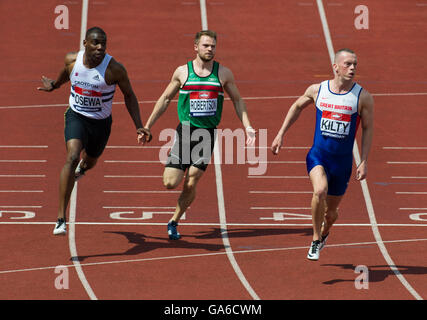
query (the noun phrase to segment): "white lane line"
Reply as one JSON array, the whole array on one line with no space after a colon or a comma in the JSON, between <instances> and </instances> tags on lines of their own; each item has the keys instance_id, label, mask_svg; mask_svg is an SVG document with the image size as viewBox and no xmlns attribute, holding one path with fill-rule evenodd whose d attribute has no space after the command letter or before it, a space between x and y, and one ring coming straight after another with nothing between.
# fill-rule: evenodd
<instances>
[{"instance_id":1,"label":"white lane line","mask_svg":"<svg viewBox=\"0 0 427 320\"><path fill-rule=\"evenodd\" d=\"M370 221L372 225L372 230L377 243L383 256L387 262L390 268L408 291L418 300L422 300L421 296L418 294L401 273L396 266L394 262L391 258L385 246L379 231L373 206L367 183L366 179L361 181L360 181ZM324 9L322 0L316 0L324 33L329 55L331 63L332 65L333 63L335 53L333 47L329 29ZM353 153L355 159L356 165L359 165L361 161L357 143L357 141L354 141Z\"/></svg>"},{"instance_id":2,"label":"white lane line","mask_svg":"<svg viewBox=\"0 0 427 320\"><path fill-rule=\"evenodd\" d=\"M85 37L87 29L88 8L88 4L89 0L83 0L82 2L81 21L80 40L80 50L84 50L83 39L84 41Z\"/></svg>"},{"instance_id":3,"label":"white lane line","mask_svg":"<svg viewBox=\"0 0 427 320\"><path fill-rule=\"evenodd\" d=\"M314 192L312 191L254 191L250 190L249 193L254 194L311 194Z\"/></svg>"},{"instance_id":4,"label":"white lane line","mask_svg":"<svg viewBox=\"0 0 427 320\"><path fill-rule=\"evenodd\" d=\"M146 164L148 163L163 164L160 161L160 160L126 160L104 160L105 163L142 163Z\"/></svg>"},{"instance_id":5,"label":"white lane line","mask_svg":"<svg viewBox=\"0 0 427 320\"><path fill-rule=\"evenodd\" d=\"M111 146L106 146L107 149L157 149L170 148L166 146L165 145L151 146L140 146L120 145L109 145ZM306 150L312 148L308 146L287 146L285 147L281 147L281 149L292 149L299 150L297 149ZM270 149L270 147L268 146L261 146L253 147L249 146L245 146L242 148L249 149ZM173 128L169 128L173 130L175 130ZM217 129L220 130L222 129Z\"/></svg>"},{"instance_id":6,"label":"white lane line","mask_svg":"<svg viewBox=\"0 0 427 320\"><path fill-rule=\"evenodd\" d=\"M17 206L11 205L0 205L0 208L42 208L42 206L31 205L27 206L23 205L15 205Z\"/></svg>"},{"instance_id":7,"label":"white lane line","mask_svg":"<svg viewBox=\"0 0 427 320\"><path fill-rule=\"evenodd\" d=\"M173 206L104 206L101 208L108 209L174 209L177 207Z\"/></svg>"},{"instance_id":8,"label":"white lane line","mask_svg":"<svg viewBox=\"0 0 427 320\"><path fill-rule=\"evenodd\" d=\"M156 194L171 193L181 193L181 191L170 190L166 191L150 190L105 190L102 192L107 193L128 194L141 193L152 193Z\"/></svg>"},{"instance_id":9,"label":"white lane line","mask_svg":"<svg viewBox=\"0 0 427 320\"><path fill-rule=\"evenodd\" d=\"M165 146L138 146L120 145L109 145L111 146L106 146L107 149L145 149L156 149L165 148Z\"/></svg>"},{"instance_id":10,"label":"white lane line","mask_svg":"<svg viewBox=\"0 0 427 320\"><path fill-rule=\"evenodd\" d=\"M206 5L206 1L204 0L200 0L200 6L201 20L202 30L206 30L208 29L207 14Z\"/></svg>"},{"instance_id":11,"label":"white lane line","mask_svg":"<svg viewBox=\"0 0 427 320\"><path fill-rule=\"evenodd\" d=\"M4 106L0 106L0 109L18 109L37 108L60 107L66 107L69 105L62 103L60 104L48 104L26 105ZM426 96L427 92L415 92L413 93L371 93L372 96L384 97L385 96ZM285 99L295 99L300 96L261 96L259 97L243 97L242 100L264 100ZM146 100L142 101L138 101L139 104L152 104L158 102L155 100ZM125 105L125 101L117 101L112 103L115 105ZM231 98L226 98L223 100L229 101ZM179 100L173 100L170 102L176 102ZM144 149L149 146L143 146Z\"/></svg>"},{"instance_id":12,"label":"white lane line","mask_svg":"<svg viewBox=\"0 0 427 320\"><path fill-rule=\"evenodd\" d=\"M165 222L74 222L73 225L101 226L107 225L108 226L163 226L164 228ZM265 226L274 227L299 227L312 226L312 223L226 223L226 226L241 227L267 227ZM0 223L0 225L55 225L55 222L39 222L31 221L33 222L25 221L5 221ZM380 227L427 227L427 224L419 223L401 224L393 223L391 224L376 224ZM333 226L342 227L372 227L371 223L338 223ZM221 223L199 223L183 222L179 225L194 226L211 226L209 227L221 226ZM132 220L141 220L137 218ZM68 224L72 224L69 221Z\"/></svg>"},{"instance_id":13,"label":"white lane line","mask_svg":"<svg viewBox=\"0 0 427 320\"><path fill-rule=\"evenodd\" d=\"M241 149L269 149L272 147L268 146L245 146ZM299 149L306 150L312 148L310 147L280 147L280 149Z\"/></svg>"},{"instance_id":14,"label":"white lane line","mask_svg":"<svg viewBox=\"0 0 427 320\"><path fill-rule=\"evenodd\" d=\"M384 150L427 150L427 147L401 147L393 146L395 147L391 146L393 147L383 147Z\"/></svg>"},{"instance_id":15,"label":"white lane line","mask_svg":"<svg viewBox=\"0 0 427 320\"><path fill-rule=\"evenodd\" d=\"M69 217L69 247L72 260L79 278L84 288L89 296L91 300L98 300L89 283L86 278L81 265L78 259L78 255L77 250L75 236L76 235L75 228L76 215L77 195L77 182L75 182L73 190L71 196L70 200ZM83 41L85 37L87 26L88 4L89 0L83 0L82 3L81 26L80 41L80 50L84 49L83 45Z\"/></svg>"},{"instance_id":16,"label":"white lane line","mask_svg":"<svg viewBox=\"0 0 427 320\"><path fill-rule=\"evenodd\" d=\"M11 148L25 148L23 149L28 148L48 148L48 146L42 145L32 145L34 146L26 145L3 145L1 146L0 147L1 148L6 148L4 149Z\"/></svg>"},{"instance_id":17,"label":"white lane line","mask_svg":"<svg viewBox=\"0 0 427 320\"><path fill-rule=\"evenodd\" d=\"M276 160L278 161L259 161L256 163L260 163L275 164L304 164L307 162L303 161L282 161ZM248 161L246 161L247 164L252 164Z\"/></svg>"},{"instance_id":18,"label":"white lane line","mask_svg":"<svg viewBox=\"0 0 427 320\"><path fill-rule=\"evenodd\" d=\"M376 96L422 96L427 95L427 92L414 92L412 93L371 93L371 95Z\"/></svg>"},{"instance_id":19,"label":"white lane line","mask_svg":"<svg viewBox=\"0 0 427 320\"><path fill-rule=\"evenodd\" d=\"M45 191L41 190L0 190L0 193L42 193Z\"/></svg>"},{"instance_id":20,"label":"white lane line","mask_svg":"<svg viewBox=\"0 0 427 320\"><path fill-rule=\"evenodd\" d=\"M311 210L311 207L250 207L250 209L257 210Z\"/></svg>"},{"instance_id":21,"label":"white lane line","mask_svg":"<svg viewBox=\"0 0 427 320\"><path fill-rule=\"evenodd\" d=\"M104 178L162 178L162 176L160 175L104 175Z\"/></svg>"},{"instance_id":22,"label":"white lane line","mask_svg":"<svg viewBox=\"0 0 427 320\"><path fill-rule=\"evenodd\" d=\"M427 161L396 161L388 161L385 163L390 164L397 164L414 165L423 165L427 164Z\"/></svg>"},{"instance_id":23,"label":"white lane line","mask_svg":"<svg viewBox=\"0 0 427 320\"><path fill-rule=\"evenodd\" d=\"M423 177L415 176L393 176L390 178L395 179L427 179L427 176Z\"/></svg>"},{"instance_id":24,"label":"white lane line","mask_svg":"<svg viewBox=\"0 0 427 320\"><path fill-rule=\"evenodd\" d=\"M75 237L76 213L77 191L77 183L76 181L72 192L70 201L69 218L68 229L69 227L69 247L72 260L79 278L81 282L87 293L92 300L98 300L87 280L83 271L80 263L78 259L78 255L77 251Z\"/></svg>"},{"instance_id":25,"label":"white lane line","mask_svg":"<svg viewBox=\"0 0 427 320\"><path fill-rule=\"evenodd\" d=\"M17 175L6 174L4 175L0 175L0 178L43 178L47 176L45 175L33 175L29 174Z\"/></svg>"},{"instance_id":26,"label":"white lane line","mask_svg":"<svg viewBox=\"0 0 427 320\"><path fill-rule=\"evenodd\" d=\"M13 160L0 160L0 162L5 163L44 163L48 161L46 160L22 160L17 159Z\"/></svg>"},{"instance_id":27,"label":"white lane line","mask_svg":"<svg viewBox=\"0 0 427 320\"><path fill-rule=\"evenodd\" d=\"M416 195L423 195L427 194L427 192L394 192L397 194L401 194Z\"/></svg>"},{"instance_id":28,"label":"white lane line","mask_svg":"<svg viewBox=\"0 0 427 320\"><path fill-rule=\"evenodd\" d=\"M221 235L226 252L228 258L236 274L243 285L254 300L260 300L259 296L256 293L247 280L240 268L234 256L229 239L228 234L227 227L223 189L222 176L221 165L215 161L215 173L217 190L218 206L219 213L220 219L220 223ZM217 159L221 159L220 152L219 153L218 143L215 143L214 150L214 157Z\"/></svg>"},{"instance_id":29,"label":"white lane line","mask_svg":"<svg viewBox=\"0 0 427 320\"><path fill-rule=\"evenodd\" d=\"M81 266L93 266L113 264L131 263L146 262L164 260L176 259L193 258L215 256L228 254L225 252L217 252L215 253L203 253L199 254L183 255L159 257L137 259L119 260L105 261L101 262L85 263L81 264ZM294 247L290 247L270 248L258 249L240 250L231 252L234 254L259 253L282 251L298 250L307 249L307 246L298 246ZM0 274L37 271L54 269L58 266L48 266L46 267L38 267L22 269L2 270L1 269ZM358 246L375 245L377 242L359 242L357 243L327 244L327 247L334 248ZM405 239L401 240L393 240L383 241L386 243L394 243L398 244L402 243L415 242L427 241L427 239ZM65 265L65 267L72 267L75 265Z\"/></svg>"},{"instance_id":30,"label":"white lane line","mask_svg":"<svg viewBox=\"0 0 427 320\"><path fill-rule=\"evenodd\" d=\"M308 176L247 176L247 178L252 179L308 179Z\"/></svg>"}]
</instances>

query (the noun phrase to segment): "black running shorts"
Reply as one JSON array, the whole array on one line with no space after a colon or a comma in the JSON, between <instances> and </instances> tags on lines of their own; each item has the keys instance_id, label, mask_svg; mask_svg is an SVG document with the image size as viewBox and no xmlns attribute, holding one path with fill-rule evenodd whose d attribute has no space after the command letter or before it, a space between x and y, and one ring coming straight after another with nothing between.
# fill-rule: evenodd
<instances>
[{"instance_id":1,"label":"black running shorts","mask_svg":"<svg viewBox=\"0 0 427 320\"><path fill-rule=\"evenodd\" d=\"M77 113L70 108L69 107L65 113L65 126L64 131L65 141L72 139L77 139L82 141L83 147L88 155L91 157L98 158L103 152L108 141L110 135L112 123L112 115L104 119L91 119Z\"/></svg>"},{"instance_id":2,"label":"black running shorts","mask_svg":"<svg viewBox=\"0 0 427 320\"><path fill-rule=\"evenodd\" d=\"M184 171L191 166L193 166L205 171L210 161L215 143L216 133L216 128L200 128L180 123L176 129L175 138L174 143L169 153L165 167L170 167L180 169Z\"/></svg>"}]
</instances>

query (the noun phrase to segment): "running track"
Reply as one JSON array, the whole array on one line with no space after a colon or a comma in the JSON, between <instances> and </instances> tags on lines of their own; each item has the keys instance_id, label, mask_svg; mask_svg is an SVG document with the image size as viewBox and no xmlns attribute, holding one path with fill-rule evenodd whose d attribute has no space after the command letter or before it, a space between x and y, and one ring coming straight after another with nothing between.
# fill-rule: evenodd
<instances>
[{"instance_id":1,"label":"running track","mask_svg":"<svg viewBox=\"0 0 427 320\"><path fill-rule=\"evenodd\" d=\"M427 5L425 1L388 1L386 6L376 1L366 1L370 17L368 30L357 30L354 25L356 1L246 1L206 1L205 17L198 1L128 2L124 7L120 1L89 1L87 26L101 25L108 34L108 51L126 66L145 120L176 67L194 57L192 46L193 37L203 23L219 33L217 60L232 69L255 128L269 130L265 137L269 147L292 101L310 84L331 77L330 48L349 47L356 51L359 60L358 81L375 96L375 137L370 157L367 184L352 180L340 210L340 217L318 262L310 262L305 257L311 238L310 185L303 160L313 137L314 109L305 111L289 133L283 150L277 157L261 147L257 152L269 162L262 176L249 176L253 164L211 164L199 185L197 197L181 224L182 241L169 242L164 227L173 210L179 190L168 192L161 185L162 165L159 161L159 150L166 142L157 140L162 129L175 127L178 122L174 102L152 130L155 137L148 147L137 147L132 123L125 110L121 93L116 94L113 112L113 129L109 144L96 169L76 186L70 209L69 237L58 238L51 235L57 208L58 175L64 161L63 116L68 95L68 86L49 94L36 91L41 75L55 78L66 52L79 49L83 5L78 1L56 1L30 2L8 0L0 2L0 12L6 12L0 32L1 67L0 138L0 256L0 299L18 299L235 300L337 300L411 300L427 298L427 200L426 145L425 121L426 71L423 53L427 46L422 30L426 30ZM65 4L69 10L69 30L58 30L54 28L55 6ZM220 127L236 130L240 125L228 99ZM356 289L357 266L366 266L369 271L369 289ZM65 266L69 277L69 289L55 288L57 266ZM249 152L242 147L234 152Z\"/></svg>"}]
</instances>

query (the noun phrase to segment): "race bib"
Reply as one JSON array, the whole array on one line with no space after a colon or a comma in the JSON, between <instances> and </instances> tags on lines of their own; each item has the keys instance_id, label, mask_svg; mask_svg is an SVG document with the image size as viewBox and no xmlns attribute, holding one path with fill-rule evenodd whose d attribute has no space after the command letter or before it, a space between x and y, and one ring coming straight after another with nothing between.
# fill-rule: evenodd
<instances>
[{"instance_id":1,"label":"race bib","mask_svg":"<svg viewBox=\"0 0 427 320\"><path fill-rule=\"evenodd\" d=\"M329 111L322 111L322 118L320 122L320 129L323 135L330 136L338 138L344 138L349 135L350 131L351 121L351 115L337 112Z\"/></svg>"},{"instance_id":2,"label":"race bib","mask_svg":"<svg viewBox=\"0 0 427 320\"><path fill-rule=\"evenodd\" d=\"M212 91L202 91L198 92L190 92L190 114L192 117L196 117L215 116L217 110L218 92Z\"/></svg>"},{"instance_id":3,"label":"race bib","mask_svg":"<svg viewBox=\"0 0 427 320\"><path fill-rule=\"evenodd\" d=\"M75 109L79 111L92 112L98 112L102 110L101 103L102 96L101 92L96 91L88 89L84 89L76 86L74 88L74 94L72 93L74 105Z\"/></svg>"}]
</instances>

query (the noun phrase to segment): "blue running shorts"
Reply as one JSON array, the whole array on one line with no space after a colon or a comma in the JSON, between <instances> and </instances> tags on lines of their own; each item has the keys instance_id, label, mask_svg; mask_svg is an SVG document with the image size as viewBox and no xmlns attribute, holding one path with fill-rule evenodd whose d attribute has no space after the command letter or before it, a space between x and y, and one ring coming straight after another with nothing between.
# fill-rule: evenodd
<instances>
[{"instance_id":1,"label":"blue running shorts","mask_svg":"<svg viewBox=\"0 0 427 320\"><path fill-rule=\"evenodd\" d=\"M307 172L309 173L315 166L320 165L323 167L326 173L328 181L328 195L341 196L345 194L352 171L352 167L353 157L352 153L344 155L333 154L323 150L313 147L312 147L308 153L306 159Z\"/></svg>"}]
</instances>

